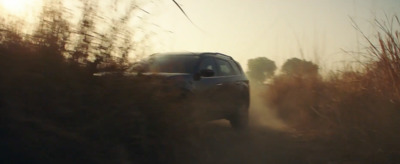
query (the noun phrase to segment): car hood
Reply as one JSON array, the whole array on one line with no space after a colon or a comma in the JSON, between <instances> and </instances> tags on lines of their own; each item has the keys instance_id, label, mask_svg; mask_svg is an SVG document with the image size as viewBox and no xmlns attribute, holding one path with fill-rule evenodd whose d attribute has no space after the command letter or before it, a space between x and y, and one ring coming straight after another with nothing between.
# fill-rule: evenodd
<instances>
[{"instance_id":1,"label":"car hood","mask_svg":"<svg viewBox=\"0 0 400 164\"><path fill-rule=\"evenodd\" d=\"M193 79L193 75L188 73L146 73L128 72L102 72L98 73L94 73L93 75L97 77L105 77L117 75L117 76L134 77L147 77L152 76L161 77L165 78L166 82L172 82L175 87L179 88L192 92L196 87L194 86Z\"/></svg>"},{"instance_id":2,"label":"car hood","mask_svg":"<svg viewBox=\"0 0 400 164\"><path fill-rule=\"evenodd\" d=\"M131 76L138 76L142 75L147 76L158 76L170 78L175 77L181 77L186 79L187 78L192 78L192 75L188 73L171 73L159 72L155 73L147 72L143 73L133 72L122 72L124 73L118 72L98 72L100 73L95 73L92 75L100 77L103 76L116 75Z\"/></svg>"},{"instance_id":3,"label":"car hood","mask_svg":"<svg viewBox=\"0 0 400 164\"><path fill-rule=\"evenodd\" d=\"M124 75L129 76L143 75L150 76L154 75L157 76L171 77L178 76L189 76L192 74L186 73L163 73L165 72L152 73L148 72L144 73L130 72L126 72L128 73L124 73Z\"/></svg>"}]
</instances>

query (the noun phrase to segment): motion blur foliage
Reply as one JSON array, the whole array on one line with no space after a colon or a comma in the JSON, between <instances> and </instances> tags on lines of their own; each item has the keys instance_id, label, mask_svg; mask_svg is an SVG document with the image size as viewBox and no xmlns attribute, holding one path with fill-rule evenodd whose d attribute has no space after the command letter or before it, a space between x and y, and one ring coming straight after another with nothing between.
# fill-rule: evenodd
<instances>
[{"instance_id":1,"label":"motion blur foliage","mask_svg":"<svg viewBox=\"0 0 400 164\"><path fill-rule=\"evenodd\" d=\"M107 78L98 78L91 75L101 68L106 68L117 72L123 70L127 62L127 52L131 53L133 43L127 37L122 44L122 49L118 38L123 35L129 36L123 28L128 15L120 20L116 20L115 28L102 34L96 33L92 17L96 12L93 4L97 1L85 1L82 19L77 32L73 28L63 17L63 7L61 1L50 1L45 7L38 27L33 34L21 33L23 26L19 24L0 24L0 157L1 163L156 163L175 162L178 155L191 154L185 150L195 147L189 139L191 135L196 135L196 131L191 127L195 124L187 120L193 120L184 105L178 102L180 94L171 89L167 92L160 92L167 84L158 77L126 77L119 75Z\"/></svg>"},{"instance_id":2,"label":"motion blur foliage","mask_svg":"<svg viewBox=\"0 0 400 164\"><path fill-rule=\"evenodd\" d=\"M318 75L318 66L310 62L303 61L299 59L289 59L284 65L282 69L283 74L275 77L264 95L265 101L270 108L276 110L279 116L299 133L308 137L323 139L336 152L342 152L341 156L346 156L369 163L396 163L400 161L400 145L398 141L400 134L398 130L400 126L400 104L398 92L399 84L399 47L399 26L388 28L381 26L382 31L378 32L376 41L367 38L370 44L370 60L359 70L348 70L337 73L331 73L327 78L323 79ZM391 31L387 29L397 29Z\"/></svg>"}]
</instances>

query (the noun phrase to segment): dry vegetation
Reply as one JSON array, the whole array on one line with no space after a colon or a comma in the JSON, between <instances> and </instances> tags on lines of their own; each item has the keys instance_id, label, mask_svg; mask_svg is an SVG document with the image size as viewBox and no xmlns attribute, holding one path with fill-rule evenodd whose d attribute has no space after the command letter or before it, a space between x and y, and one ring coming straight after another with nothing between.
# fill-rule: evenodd
<instances>
[{"instance_id":1,"label":"dry vegetation","mask_svg":"<svg viewBox=\"0 0 400 164\"><path fill-rule=\"evenodd\" d=\"M130 39L133 31L127 24L134 12L139 8L134 4L127 8L126 12L110 20L100 19L96 7L96 1L83 1L83 6L80 22L77 27L66 21L64 14L65 9L59 1L49 1L44 8L39 25L32 34L22 33L23 24L13 24L1 23L0 28L0 156L1 163L150 163L173 162L178 154L186 154L185 149L192 148L190 143L187 139L191 135L196 135L195 130L188 132L191 124L186 121L191 118L182 105L177 103L178 94L170 89L168 93L162 91L167 84L156 77L146 78L125 77L121 75L105 78L91 76L95 72L101 70L112 70L118 72L126 66L128 54L135 53L134 48L138 48L136 43ZM101 33L94 27L101 22L106 30ZM103 25L108 21L113 22L108 26Z\"/></svg>"},{"instance_id":2,"label":"dry vegetation","mask_svg":"<svg viewBox=\"0 0 400 164\"><path fill-rule=\"evenodd\" d=\"M135 28L130 27L128 22L141 10L135 2L127 6L123 13L116 14L113 18L101 17L96 1L82 1L83 7L77 26L66 20L67 12L60 1L49 1L43 10L39 24L32 34L22 32L25 27L17 22L0 23L0 163L267 163L311 163L307 155L314 157L319 154L306 154L303 148L317 145L313 141L299 146L297 140L287 139L278 133L261 130L239 133L223 127L207 130L196 124L196 118L179 101L179 93L165 87L165 81L156 77L126 77L116 74L112 77L102 78L91 76L95 71L106 70L119 72L126 67L129 55L141 56L141 44L130 37L136 34ZM330 158L325 155L333 152L338 159L332 161L355 161L359 163L395 163L400 161L400 130L400 56L399 31L380 26L382 30L376 41L370 40L370 53L372 60L365 65L361 71L349 71L333 74L327 78L323 78L318 75L318 66L298 59L291 60L292 63L282 69L284 73L273 77L271 85L265 89L263 100L288 125L296 129L296 135L301 134L307 139L316 139L323 142L324 147L316 163L329 162ZM98 25L104 27L100 31Z\"/></svg>"},{"instance_id":3,"label":"dry vegetation","mask_svg":"<svg viewBox=\"0 0 400 164\"><path fill-rule=\"evenodd\" d=\"M264 100L270 108L276 110L279 116L299 133L308 138L314 138L325 140L330 148L334 150L334 154L339 152L354 160L360 159L368 163L394 163L399 162L400 150L399 140L400 136L400 99L399 91L400 85L400 35L399 22L397 16L388 22L391 26L384 26L382 22L376 22L380 30L377 34L377 38L366 38L369 44L368 62L362 63L362 67L358 71L350 70L331 74L326 78L321 78L315 70L319 69L310 69L310 62L298 59L300 64L290 64L290 60L286 63L296 69L289 69L283 65L282 74L273 78L271 84L264 94Z\"/></svg>"}]
</instances>

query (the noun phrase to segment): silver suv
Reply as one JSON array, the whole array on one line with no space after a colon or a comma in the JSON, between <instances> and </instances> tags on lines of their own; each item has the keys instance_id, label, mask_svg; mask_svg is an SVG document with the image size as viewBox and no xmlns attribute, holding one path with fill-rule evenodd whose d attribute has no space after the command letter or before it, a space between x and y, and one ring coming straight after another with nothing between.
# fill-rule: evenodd
<instances>
[{"instance_id":1,"label":"silver suv","mask_svg":"<svg viewBox=\"0 0 400 164\"><path fill-rule=\"evenodd\" d=\"M244 73L240 65L232 57L219 53L164 53L151 55L148 59L134 65L128 72L138 72L144 75L155 75L164 76L169 79L173 79L177 81L174 85L184 91L184 100L197 102L193 110L198 110L207 120L220 119L226 119L230 121L233 128L244 128L248 126L249 104L249 82Z\"/></svg>"}]
</instances>

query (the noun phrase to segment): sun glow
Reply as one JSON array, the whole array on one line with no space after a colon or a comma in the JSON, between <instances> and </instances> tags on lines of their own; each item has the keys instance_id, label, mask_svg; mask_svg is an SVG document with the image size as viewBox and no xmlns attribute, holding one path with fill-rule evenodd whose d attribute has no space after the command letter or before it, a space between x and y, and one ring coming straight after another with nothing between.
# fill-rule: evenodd
<instances>
[{"instance_id":1,"label":"sun glow","mask_svg":"<svg viewBox=\"0 0 400 164\"><path fill-rule=\"evenodd\" d=\"M29 7L33 7L31 5L35 3L36 0L0 0L0 10L2 10L10 14L19 15L23 14Z\"/></svg>"}]
</instances>

